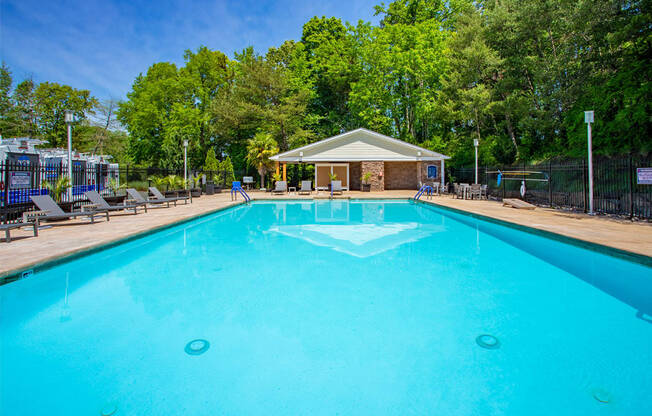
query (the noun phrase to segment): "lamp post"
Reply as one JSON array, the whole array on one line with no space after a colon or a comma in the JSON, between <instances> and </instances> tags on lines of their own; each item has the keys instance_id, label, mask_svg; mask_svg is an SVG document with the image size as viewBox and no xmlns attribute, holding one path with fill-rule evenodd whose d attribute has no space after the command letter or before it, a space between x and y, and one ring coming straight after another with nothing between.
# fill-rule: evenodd
<instances>
[{"instance_id":1,"label":"lamp post","mask_svg":"<svg viewBox=\"0 0 652 416\"><path fill-rule=\"evenodd\" d=\"M68 161L68 175L70 186L67 191L68 201L71 202L72 200L73 182L72 169L72 132L73 112L70 110L65 110L65 116L64 120L67 125L67 139Z\"/></svg>"},{"instance_id":2,"label":"lamp post","mask_svg":"<svg viewBox=\"0 0 652 416\"><path fill-rule=\"evenodd\" d=\"M593 215L593 177L592 154L592 132L591 125L594 121L594 111L585 111L585 122L587 125L588 152L588 170L589 192L589 215Z\"/></svg>"},{"instance_id":3,"label":"lamp post","mask_svg":"<svg viewBox=\"0 0 652 416\"><path fill-rule=\"evenodd\" d=\"M187 155L188 141L186 138L183 143L184 147L184 189L187 189L187 182L188 184L187 177Z\"/></svg>"},{"instance_id":4,"label":"lamp post","mask_svg":"<svg viewBox=\"0 0 652 416\"><path fill-rule=\"evenodd\" d=\"M478 151L479 141L478 139L474 139L475 157L475 184L478 184Z\"/></svg>"}]
</instances>

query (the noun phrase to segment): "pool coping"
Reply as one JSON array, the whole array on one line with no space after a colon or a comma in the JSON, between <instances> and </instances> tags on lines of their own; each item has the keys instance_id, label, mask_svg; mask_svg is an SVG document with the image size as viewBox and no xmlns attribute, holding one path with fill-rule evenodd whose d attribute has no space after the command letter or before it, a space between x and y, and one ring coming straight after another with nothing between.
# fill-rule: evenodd
<instances>
[{"instance_id":1,"label":"pool coping","mask_svg":"<svg viewBox=\"0 0 652 416\"><path fill-rule=\"evenodd\" d=\"M652 268L652 257L641 254L596 243L533 227L527 226L501 219L439 204L433 201L416 200L404 197L395 197L393 198L348 198L339 200L354 201L365 201L402 200L408 202L419 203L452 212L537 235L614 257L646 266ZM0 273L0 286L21 279L26 272L40 272L81 257L118 246L148 235L186 223L222 211L238 207L247 203L243 201L234 204L210 210L191 217L181 219L132 234L125 237L119 237L110 241L75 250L55 258L43 260L26 266ZM289 198L262 199L252 198L252 202L296 201L313 202L315 199L287 197Z\"/></svg>"},{"instance_id":2,"label":"pool coping","mask_svg":"<svg viewBox=\"0 0 652 416\"><path fill-rule=\"evenodd\" d=\"M448 206L439 204L433 201L411 200L417 203L433 206L439 209L446 210L465 215L492 223L508 227L532 234L537 235L596 252L646 266L652 268L652 257L637 253L589 241L574 237L568 236L550 231L524 225L509 221Z\"/></svg>"},{"instance_id":3,"label":"pool coping","mask_svg":"<svg viewBox=\"0 0 652 416\"><path fill-rule=\"evenodd\" d=\"M184 218L135 233L125 237L119 237L110 241L105 242L78 249L57 257L43 260L19 268L13 269L0 273L0 286L22 279L24 273L29 272L33 273L40 272L81 257L115 247L152 234L222 211L238 207L246 203L243 201L226 206L213 209L190 217Z\"/></svg>"}]
</instances>

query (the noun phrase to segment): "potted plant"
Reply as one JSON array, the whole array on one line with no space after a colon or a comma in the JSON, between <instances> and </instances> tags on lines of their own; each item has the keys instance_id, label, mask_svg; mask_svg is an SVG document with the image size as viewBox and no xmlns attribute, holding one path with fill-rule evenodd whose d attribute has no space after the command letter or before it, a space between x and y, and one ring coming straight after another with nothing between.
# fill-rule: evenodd
<instances>
[{"instance_id":1,"label":"potted plant","mask_svg":"<svg viewBox=\"0 0 652 416\"><path fill-rule=\"evenodd\" d=\"M372 176L371 172L367 172L363 174L362 179L362 192L370 192L370 186L371 188L370 180Z\"/></svg>"},{"instance_id":2,"label":"potted plant","mask_svg":"<svg viewBox=\"0 0 652 416\"><path fill-rule=\"evenodd\" d=\"M191 192L193 197L200 197L201 195L201 186L200 188L201 175L199 174L194 175L196 176L191 176L191 177L188 182L191 187Z\"/></svg>"},{"instance_id":3,"label":"potted plant","mask_svg":"<svg viewBox=\"0 0 652 416\"><path fill-rule=\"evenodd\" d=\"M331 182L335 180L337 180L337 174L335 173L330 173L329 176L330 180L329 185L329 192L331 189Z\"/></svg>"},{"instance_id":4,"label":"potted plant","mask_svg":"<svg viewBox=\"0 0 652 416\"><path fill-rule=\"evenodd\" d=\"M72 202L62 203L62 198L63 194L67 192L67 189L71 187L69 177L61 175L54 182L50 182L46 180L42 181L41 187L47 189L49 195L65 210L72 211Z\"/></svg>"},{"instance_id":5,"label":"potted plant","mask_svg":"<svg viewBox=\"0 0 652 416\"><path fill-rule=\"evenodd\" d=\"M118 180L114 178L109 178L108 185L108 189L112 192L112 196L105 195L104 198L109 204L118 204L123 202L125 195L117 195L121 190L126 188L128 186L125 184L119 184Z\"/></svg>"}]
</instances>

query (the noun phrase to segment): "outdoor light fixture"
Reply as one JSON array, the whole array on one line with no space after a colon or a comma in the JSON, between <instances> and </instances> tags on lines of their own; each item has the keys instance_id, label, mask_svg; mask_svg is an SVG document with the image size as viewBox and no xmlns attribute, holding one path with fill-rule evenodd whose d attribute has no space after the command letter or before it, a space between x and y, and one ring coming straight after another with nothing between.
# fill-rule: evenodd
<instances>
[{"instance_id":1,"label":"outdoor light fixture","mask_svg":"<svg viewBox=\"0 0 652 416\"><path fill-rule=\"evenodd\" d=\"M588 152L588 170L589 192L589 215L593 215L593 178L592 155L592 132L591 125L594 121L594 111L585 111L585 122L587 125Z\"/></svg>"},{"instance_id":2,"label":"outdoor light fixture","mask_svg":"<svg viewBox=\"0 0 652 416\"><path fill-rule=\"evenodd\" d=\"M303 156L303 152L299 152L299 160L301 163Z\"/></svg>"},{"instance_id":3,"label":"outdoor light fixture","mask_svg":"<svg viewBox=\"0 0 652 416\"><path fill-rule=\"evenodd\" d=\"M74 120L73 117L73 111L69 110L65 110L65 114L64 119L67 125L68 151L68 175L70 186L67 191L68 201L71 202L72 200L73 183L72 168L72 124Z\"/></svg>"},{"instance_id":4,"label":"outdoor light fixture","mask_svg":"<svg viewBox=\"0 0 652 416\"><path fill-rule=\"evenodd\" d=\"M474 139L475 155L475 184L478 184L478 151L479 141L478 139Z\"/></svg>"}]
</instances>

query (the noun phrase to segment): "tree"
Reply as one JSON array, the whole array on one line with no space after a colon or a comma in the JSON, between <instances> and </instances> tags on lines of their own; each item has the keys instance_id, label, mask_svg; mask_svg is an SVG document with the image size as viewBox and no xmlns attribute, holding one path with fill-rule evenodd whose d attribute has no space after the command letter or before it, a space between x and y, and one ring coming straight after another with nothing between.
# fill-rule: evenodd
<instances>
[{"instance_id":1,"label":"tree","mask_svg":"<svg viewBox=\"0 0 652 416\"><path fill-rule=\"evenodd\" d=\"M216 157L215 151L212 147L207 152L203 168L204 171L208 172L212 172L213 175L217 174L219 170L219 163Z\"/></svg>"},{"instance_id":2,"label":"tree","mask_svg":"<svg viewBox=\"0 0 652 416\"><path fill-rule=\"evenodd\" d=\"M228 155L224 160L219 163L219 168L220 172L223 176L225 184L229 186L235 181L235 177L233 165L230 157Z\"/></svg>"},{"instance_id":3,"label":"tree","mask_svg":"<svg viewBox=\"0 0 652 416\"><path fill-rule=\"evenodd\" d=\"M259 132L253 138L248 141L246 159L248 164L256 168L260 176L261 189L264 187L264 179L265 175L272 167L272 162L269 158L278 152L277 144L270 134Z\"/></svg>"},{"instance_id":4,"label":"tree","mask_svg":"<svg viewBox=\"0 0 652 416\"><path fill-rule=\"evenodd\" d=\"M13 120L14 114L13 104L11 99L12 81L11 72L4 62L0 67L0 135L9 136L13 130L16 121Z\"/></svg>"},{"instance_id":5,"label":"tree","mask_svg":"<svg viewBox=\"0 0 652 416\"><path fill-rule=\"evenodd\" d=\"M188 156L191 165L200 165L208 148L214 145L215 136L211 127L211 116L209 112L212 102L231 76L226 56L220 52L201 46L194 52L187 49L184 54L184 66L178 68L172 63L157 63L151 66L145 75L139 75L133 85L127 101L121 103L118 112L118 118L130 133L130 153L136 162L171 168L179 168L183 160L183 140L189 140Z\"/></svg>"},{"instance_id":6,"label":"tree","mask_svg":"<svg viewBox=\"0 0 652 416\"><path fill-rule=\"evenodd\" d=\"M301 42L304 52L305 68L309 71L310 87L312 93L309 108L310 113L314 115L318 124L316 128L322 136L328 136L358 127L358 120L355 114L349 110L349 97L353 83L359 79L360 72L358 46L354 34L353 28L345 26L340 19L334 17L326 18L312 17L303 27Z\"/></svg>"},{"instance_id":7,"label":"tree","mask_svg":"<svg viewBox=\"0 0 652 416\"><path fill-rule=\"evenodd\" d=\"M90 91L86 90L78 90L69 86L56 83L45 82L38 85L34 91L34 99L36 103L36 110L40 137L48 142L48 145L54 147L65 147L67 142L67 132L64 114L66 110L72 111L75 119L74 125L79 125L82 121L86 119L87 114L94 114L93 108L97 105L97 100L90 95Z\"/></svg>"},{"instance_id":8,"label":"tree","mask_svg":"<svg viewBox=\"0 0 652 416\"><path fill-rule=\"evenodd\" d=\"M117 115L120 122L126 127L129 134L129 152L134 161L152 166L160 166L164 155L162 146L166 137L170 137L167 127L175 104L181 102L184 94L183 88L178 81L178 71L176 65L169 63L156 63L150 67L145 75L140 74L136 79L132 87L132 91L127 94L128 100L119 104Z\"/></svg>"},{"instance_id":9,"label":"tree","mask_svg":"<svg viewBox=\"0 0 652 416\"><path fill-rule=\"evenodd\" d=\"M267 60L254 52L252 48L247 48L241 53L237 54L233 67L235 75L229 89L224 89L213 103L212 112L212 121L219 146L231 155L235 147L260 130L268 132L278 144L282 150L308 143L313 136L305 116L309 96L309 92L293 83L288 69L278 62ZM277 60L279 54L275 52L271 55Z\"/></svg>"}]
</instances>

